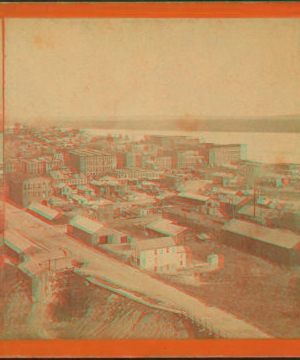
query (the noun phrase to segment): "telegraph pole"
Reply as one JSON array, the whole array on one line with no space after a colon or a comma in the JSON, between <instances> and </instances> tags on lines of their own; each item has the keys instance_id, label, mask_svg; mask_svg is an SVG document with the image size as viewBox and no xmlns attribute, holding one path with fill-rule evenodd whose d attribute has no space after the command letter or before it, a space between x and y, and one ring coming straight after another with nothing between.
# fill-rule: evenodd
<instances>
[{"instance_id":1,"label":"telegraph pole","mask_svg":"<svg viewBox=\"0 0 300 360\"><path fill-rule=\"evenodd\" d=\"M259 188L257 191L256 188L255 179L254 181L254 218L256 218L256 195L259 194L260 196L260 192ZM261 212L261 217L262 215L262 209L260 206Z\"/></svg>"},{"instance_id":2,"label":"telegraph pole","mask_svg":"<svg viewBox=\"0 0 300 360\"><path fill-rule=\"evenodd\" d=\"M254 220L256 217L256 192L255 183L255 179L254 181Z\"/></svg>"}]
</instances>

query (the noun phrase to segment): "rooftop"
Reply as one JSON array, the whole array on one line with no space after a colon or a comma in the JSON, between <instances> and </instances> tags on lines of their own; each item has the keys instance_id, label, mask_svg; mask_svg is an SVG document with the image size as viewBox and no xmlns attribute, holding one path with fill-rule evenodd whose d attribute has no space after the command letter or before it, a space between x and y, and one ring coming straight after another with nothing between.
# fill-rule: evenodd
<instances>
[{"instance_id":1,"label":"rooftop","mask_svg":"<svg viewBox=\"0 0 300 360\"><path fill-rule=\"evenodd\" d=\"M97 156L104 155L109 156L107 155L112 155L111 153L103 151L92 149L94 150L81 150L77 149L79 150L72 150L68 152L71 154L82 156Z\"/></svg>"},{"instance_id":2,"label":"rooftop","mask_svg":"<svg viewBox=\"0 0 300 360\"><path fill-rule=\"evenodd\" d=\"M279 246L284 248L291 249L296 248L300 243L300 236L292 232L278 229L273 229L256 224L245 221L239 220L232 220L222 228L224 230L245 236L271 244Z\"/></svg>"},{"instance_id":3,"label":"rooftop","mask_svg":"<svg viewBox=\"0 0 300 360\"><path fill-rule=\"evenodd\" d=\"M180 234L188 229L189 228L184 227L174 224L171 220L165 219L161 219L159 220L154 222L148 225L147 228L164 234L170 236L175 236Z\"/></svg>"},{"instance_id":4,"label":"rooftop","mask_svg":"<svg viewBox=\"0 0 300 360\"><path fill-rule=\"evenodd\" d=\"M139 241L137 244L138 249L141 251L145 251L153 249L167 248L169 247L178 246L178 245L172 237L160 237L162 238L157 238Z\"/></svg>"},{"instance_id":5,"label":"rooftop","mask_svg":"<svg viewBox=\"0 0 300 360\"><path fill-rule=\"evenodd\" d=\"M46 206L40 203L34 202L28 206L28 209L44 217L49 220L52 220L59 216L61 213L61 212L52 208L48 206Z\"/></svg>"},{"instance_id":6,"label":"rooftop","mask_svg":"<svg viewBox=\"0 0 300 360\"><path fill-rule=\"evenodd\" d=\"M12 176L11 180L14 181L21 183L25 182L23 181L35 180L39 179L47 181L51 181L50 177L49 177L45 174L46 175L32 174L26 174L20 173L16 173Z\"/></svg>"},{"instance_id":7,"label":"rooftop","mask_svg":"<svg viewBox=\"0 0 300 360\"><path fill-rule=\"evenodd\" d=\"M71 220L70 224L75 227L79 228L84 231L90 233L88 234L93 234L98 232L100 230L105 226L104 224L94 220L92 220L86 217L82 216L77 216L72 220Z\"/></svg>"},{"instance_id":8,"label":"rooftop","mask_svg":"<svg viewBox=\"0 0 300 360\"><path fill-rule=\"evenodd\" d=\"M5 230L3 238L6 245L18 253L25 253L34 248L39 248L37 245L26 238L16 231L16 230L11 229L9 230Z\"/></svg>"},{"instance_id":9,"label":"rooftop","mask_svg":"<svg viewBox=\"0 0 300 360\"><path fill-rule=\"evenodd\" d=\"M196 193L188 192L183 192L178 195L181 197L191 199L207 202L207 201L211 200L211 197L208 197L208 196Z\"/></svg>"}]
</instances>

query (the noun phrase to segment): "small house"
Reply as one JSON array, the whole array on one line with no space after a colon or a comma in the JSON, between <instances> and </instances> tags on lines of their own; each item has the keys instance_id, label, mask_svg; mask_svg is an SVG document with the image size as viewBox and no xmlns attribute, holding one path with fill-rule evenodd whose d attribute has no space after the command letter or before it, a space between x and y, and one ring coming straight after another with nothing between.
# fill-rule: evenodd
<instances>
[{"instance_id":1,"label":"small house","mask_svg":"<svg viewBox=\"0 0 300 360\"><path fill-rule=\"evenodd\" d=\"M189 266L191 261L191 254L190 249L186 246L180 245L171 237L163 237L146 240L136 241L132 244L132 253L134 264L143 268L158 272L162 272L175 271Z\"/></svg>"}]
</instances>

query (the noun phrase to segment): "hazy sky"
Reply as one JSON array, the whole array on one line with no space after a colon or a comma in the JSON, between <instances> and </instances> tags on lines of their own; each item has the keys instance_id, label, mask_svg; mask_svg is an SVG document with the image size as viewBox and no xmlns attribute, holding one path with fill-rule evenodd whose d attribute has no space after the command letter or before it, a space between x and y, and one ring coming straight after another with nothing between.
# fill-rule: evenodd
<instances>
[{"instance_id":1,"label":"hazy sky","mask_svg":"<svg viewBox=\"0 0 300 360\"><path fill-rule=\"evenodd\" d=\"M6 23L6 117L12 121L62 116L67 118L97 116L101 118L108 116L126 117L137 116L268 116L288 114L300 114L300 78L299 71L300 49L300 23L298 19L101 19L7 19Z\"/></svg>"}]
</instances>

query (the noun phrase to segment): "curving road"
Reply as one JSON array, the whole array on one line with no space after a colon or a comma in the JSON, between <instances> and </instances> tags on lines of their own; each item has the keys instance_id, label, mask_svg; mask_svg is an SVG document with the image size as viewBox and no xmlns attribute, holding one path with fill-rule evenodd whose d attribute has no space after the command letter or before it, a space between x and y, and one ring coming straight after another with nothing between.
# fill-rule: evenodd
<instances>
[{"instance_id":1,"label":"curving road","mask_svg":"<svg viewBox=\"0 0 300 360\"><path fill-rule=\"evenodd\" d=\"M147 300L152 303L166 308L170 308L183 313L193 319L196 319L203 324L210 324L214 332L220 333L222 337L233 339L249 339L270 338L271 336L254 326L221 309L209 306L199 299L160 280L139 269L114 258L80 241L65 235L59 235L59 228L47 224L42 221L10 204L6 203L5 207L7 228L14 228L24 233L38 243L51 247L58 247L68 249L74 259L81 260L88 265L82 270L87 278L97 278L111 286L133 295L133 299L137 296Z\"/></svg>"}]
</instances>

